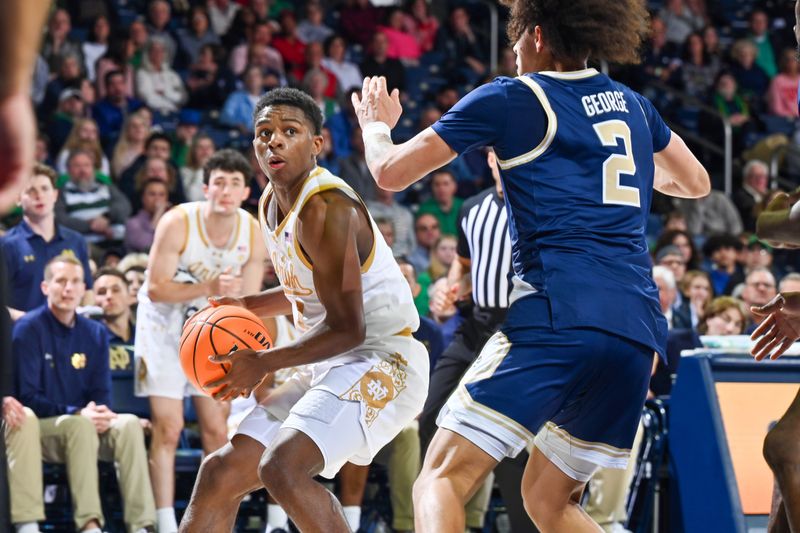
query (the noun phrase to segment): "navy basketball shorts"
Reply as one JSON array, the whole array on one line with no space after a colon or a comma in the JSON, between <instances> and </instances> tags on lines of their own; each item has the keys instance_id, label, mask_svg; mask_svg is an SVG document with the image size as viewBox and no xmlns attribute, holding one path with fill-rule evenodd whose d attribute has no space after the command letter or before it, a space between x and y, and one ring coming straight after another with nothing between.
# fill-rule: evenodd
<instances>
[{"instance_id":1,"label":"navy basketball shorts","mask_svg":"<svg viewBox=\"0 0 800 533\"><path fill-rule=\"evenodd\" d=\"M599 467L625 468L646 397L654 354L651 348L615 334L593 328L574 328L555 330L552 326L548 301L544 296L532 295L514 302L502 327L486 344L440 413L437 422L439 426L462 435L499 462L506 456L513 457L532 444L569 477L585 483Z\"/></svg>"}]
</instances>

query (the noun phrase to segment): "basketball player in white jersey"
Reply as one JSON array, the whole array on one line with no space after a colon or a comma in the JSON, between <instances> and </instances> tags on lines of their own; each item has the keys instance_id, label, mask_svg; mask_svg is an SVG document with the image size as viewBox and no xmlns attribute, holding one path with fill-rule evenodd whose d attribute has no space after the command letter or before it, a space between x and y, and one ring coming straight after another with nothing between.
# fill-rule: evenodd
<instances>
[{"instance_id":1,"label":"basketball player in white jersey","mask_svg":"<svg viewBox=\"0 0 800 533\"><path fill-rule=\"evenodd\" d=\"M231 531L242 496L264 485L301 531L350 532L337 499L313 478L318 474L331 479L346 461L368 465L376 453L417 416L423 405L428 383L428 355L423 345L411 337L419 322L409 287L361 199L346 183L315 164L322 145L322 114L313 99L298 90L281 88L270 91L255 105L255 157L270 180L259 206L260 226L282 287L237 299L225 298L212 303L237 303L264 317L292 313L301 336L291 344L265 351L243 350L211 360L232 364L218 396L223 399L249 392L269 373L282 368L307 365L272 393L247 416L230 443L204 460L180 531Z\"/></svg>"},{"instance_id":2,"label":"basketball player in white jersey","mask_svg":"<svg viewBox=\"0 0 800 533\"><path fill-rule=\"evenodd\" d=\"M183 398L192 395L200 424L203 449L207 455L227 442L226 421L229 405L203 396L188 383L182 371L178 351L182 326L187 317L206 305L209 296L238 296L259 290L266 253L255 219L239 207L249 194L248 184L251 168L243 156L234 150L221 150L210 158L204 167L204 192L207 200L178 205L163 216L157 227L150 255L146 279L139 293L134 351L137 373L135 391L137 395L149 397L153 427L153 434L150 451L150 470L156 504L159 533L173 533L178 529L174 513L175 453L183 426Z\"/></svg>"}]
</instances>

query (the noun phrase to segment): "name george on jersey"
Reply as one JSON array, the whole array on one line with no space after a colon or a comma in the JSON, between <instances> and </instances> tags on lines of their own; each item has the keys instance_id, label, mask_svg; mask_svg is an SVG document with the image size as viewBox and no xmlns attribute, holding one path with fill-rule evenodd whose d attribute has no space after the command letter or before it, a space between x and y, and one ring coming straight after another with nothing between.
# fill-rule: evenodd
<instances>
[{"instance_id":1,"label":"name george on jersey","mask_svg":"<svg viewBox=\"0 0 800 533\"><path fill-rule=\"evenodd\" d=\"M624 95L621 91L605 91L584 96L580 99L587 117L592 117L611 112L620 112L629 113Z\"/></svg>"}]
</instances>

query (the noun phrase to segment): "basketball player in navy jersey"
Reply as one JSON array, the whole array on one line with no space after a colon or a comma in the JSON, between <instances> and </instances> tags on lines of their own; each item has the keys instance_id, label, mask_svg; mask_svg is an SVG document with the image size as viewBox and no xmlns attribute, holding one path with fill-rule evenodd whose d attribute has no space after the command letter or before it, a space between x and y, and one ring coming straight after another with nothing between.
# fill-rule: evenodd
<instances>
[{"instance_id":1,"label":"basketball player in navy jersey","mask_svg":"<svg viewBox=\"0 0 800 533\"><path fill-rule=\"evenodd\" d=\"M653 189L672 196L698 198L710 192L709 175L678 136L669 130L649 100L586 65L589 58L617 63L637 62L639 44L649 25L644 0L504 0L510 11L509 32L517 58L518 78L501 77L472 91L432 126L405 143L394 146L389 134L402 112L396 90L390 95L382 78L369 78L353 101L363 131L368 166L380 187L399 191L465 151L491 145L498 156L512 241L513 289L507 319L481 352L439 415L439 428L431 443L414 490L417 532L455 532L464 530L463 504L500 460L534 444L521 485L526 509L541 531L598 531L598 526L578 505L585 484L598 467L625 468L645 398L654 352L663 356L667 326L659 306L644 234Z\"/></svg>"},{"instance_id":2,"label":"basketball player in navy jersey","mask_svg":"<svg viewBox=\"0 0 800 533\"><path fill-rule=\"evenodd\" d=\"M797 445L800 440L800 390L792 403L778 422L768 433L763 446L764 457L774 474L779 493L774 495L769 531L774 532L800 531L800 450ZM751 352L758 361L766 358L777 359L800 337L800 292L785 292L779 294L770 302L760 308L751 308L752 313L766 317L750 337L757 341ZM757 235L779 247L800 247L800 205L797 201L799 196L796 190L793 194L780 193L757 219ZM800 60L800 0L795 5L796 20L794 29ZM800 112L800 90L798 96L798 109Z\"/></svg>"}]
</instances>

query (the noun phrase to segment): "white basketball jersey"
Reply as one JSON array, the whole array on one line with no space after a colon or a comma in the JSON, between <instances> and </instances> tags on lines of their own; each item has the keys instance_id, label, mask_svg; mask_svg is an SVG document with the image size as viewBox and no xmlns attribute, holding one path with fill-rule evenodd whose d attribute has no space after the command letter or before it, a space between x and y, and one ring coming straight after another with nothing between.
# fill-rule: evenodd
<instances>
[{"instance_id":1,"label":"white basketball jersey","mask_svg":"<svg viewBox=\"0 0 800 533\"><path fill-rule=\"evenodd\" d=\"M183 247L180 254L177 269L173 281L181 283L199 283L215 278L229 268L232 275L240 275L243 266L250 258L253 242L256 237L255 220L250 214L240 208L237 213L234 229L227 243L218 249L210 240L205 225L203 213L206 201L180 204L174 208L185 218L186 233ZM208 305L205 297L186 303L185 307L199 309ZM147 279L139 293L147 295Z\"/></svg>"},{"instance_id":2,"label":"white basketball jersey","mask_svg":"<svg viewBox=\"0 0 800 533\"><path fill-rule=\"evenodd\" d=\"M259 222L274 269L288 300L292 303L294 324L302 334L323 322L326 312L318 297L313 281L313 267L301 248L296 236L296 225L299 214L309 199L315 194L332 189L339 190L363 206L369 217L373 232L374 240L372 251L362 266L361 277L367 340L416 331L419 324L419 319L408 284L402 274L389 248L358 194L342 180L321 167L317 167L309 174L293 206L280 223L277 222L278 208L270 183L266 188L259 203Z\"/></svg>"}]
</instances>

